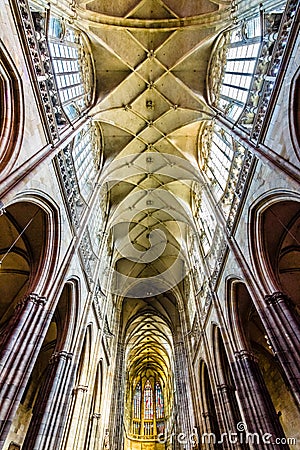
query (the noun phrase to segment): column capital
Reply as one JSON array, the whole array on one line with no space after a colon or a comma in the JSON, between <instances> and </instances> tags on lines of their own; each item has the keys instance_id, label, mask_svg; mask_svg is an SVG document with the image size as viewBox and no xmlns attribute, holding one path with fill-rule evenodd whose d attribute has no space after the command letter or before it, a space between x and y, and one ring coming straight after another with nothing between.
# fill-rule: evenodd
<instances>
[{"instance_id":1,"label":"column capital","mask_svg":"<svg viewBox=\"0 0 300 450\"><path fill-rule=\"evenodd\" d=\"M77 385L75 388L74 386L73 393L75 393L75 394L79 392L79 391L86 392L88 391L88 386L84 385Z\"/></svg>"},{"instance_id":2,"label":"column capital","mask_svg":"<svg viewBox=\"0 0 300 450\"><path fill-rule=\"evenodd\" d=\"M58 352L54 352L51 357L50 360L50 364L52 364L60 360L68 360L72 359L73 355L74 354L64 351L60 351Z\"/></svg>"},{"instance_id":3,"label":"column capital","mask_svg":"<svg viewBox=\"0 0 300 450\"><path fill-rule=\"evenodd\" d=\"M21 300L17 305L17 308L29 303L30 302L36 305L40 305L44 306L46 302L46 297L42 296L39 295L39 294L32 292Z\"/></svg>"},{"instance_id":4,"label":"column capital","mask_svg":"<svg viewBox=\"0 0 300 450\"><path fill-rule=\"evenodd\" d=\"M249 351L244 349L244 350L239 351L235 352L235 356L237 360L244 360L246 359L251 360L255 362L257 362L257 358L256 357L253 353Z\"/></svg>"},{"instance_id":5,"label":"column capital","mask_svg":"<svg viewBox=\"0 0 300 450\"><path fill-rule=\"evenodd\" d=\"M235 388L232 386L228 384L222 383L224 384L221 384L217 385L217 389L224 392L231 391L235 391Z\"/></svg>"},{"instance_id":6,"label":"column capital","mask_svg":"<svg viewBox=\"0 0 300 450\"><path fill-rule=\"evenodd\" d=\"M265 296L265 300L268 306L274 306L282 302L286 303L289 306L293 306L293 304L289 296L286 294L279 291L278 291L271 294Z\"/></svg>"}]
</instances>

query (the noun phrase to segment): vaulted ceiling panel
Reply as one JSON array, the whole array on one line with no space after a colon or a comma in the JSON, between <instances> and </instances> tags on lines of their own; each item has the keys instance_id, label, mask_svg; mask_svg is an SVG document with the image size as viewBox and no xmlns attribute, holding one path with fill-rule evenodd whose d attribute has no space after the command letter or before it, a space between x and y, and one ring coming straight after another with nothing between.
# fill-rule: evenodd
<instances>
[{"instance_id":1,"label":"vaulted ceiling panel","mask_svg":"<svg viewBox=\"0 0 300 450\"><path fill-rule=\"evenodd\" d=\"M108 188L110 200L109 231L111 236L116 271L123 275L117 280L120 295L147 297L152 296L157 306L165 307L163 297L158 302L157 297L163 292L178 288L188 267L186 244L188 225L193 227L193 218L191 210L192 184L197 178L198 135L201 123L213 114L206 102L206 73L213 42L221 30L218 13L214 16L219 7L210 1L152 0L120 1L91 2L85 3L87 10L92 10L91 16L85 15L85 22L92 33L93 49L96 61L98 92L98 101L90 113L100 123L103 132L105 163L106 170L101 180ZM198 18L207 12L209 23Z\"/></svg>"}]
</instances>

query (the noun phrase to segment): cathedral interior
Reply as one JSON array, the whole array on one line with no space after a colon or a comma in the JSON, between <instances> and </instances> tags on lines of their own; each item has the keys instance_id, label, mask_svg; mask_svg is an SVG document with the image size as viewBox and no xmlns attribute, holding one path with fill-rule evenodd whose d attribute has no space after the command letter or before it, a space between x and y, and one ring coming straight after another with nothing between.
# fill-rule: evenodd
<instances>
[{"instance_id":1,"label":"cathedral interior","mask_svg":"<svg viewBox=\"0 0 300 450\"><path fill-rule=\"evenodd\" d=\"M0 450L81 450L300 449L300 291L299 284L300 262L300 3L295 0L0 0L0 106L0 378Z\"/></svg>"}]
</instances>

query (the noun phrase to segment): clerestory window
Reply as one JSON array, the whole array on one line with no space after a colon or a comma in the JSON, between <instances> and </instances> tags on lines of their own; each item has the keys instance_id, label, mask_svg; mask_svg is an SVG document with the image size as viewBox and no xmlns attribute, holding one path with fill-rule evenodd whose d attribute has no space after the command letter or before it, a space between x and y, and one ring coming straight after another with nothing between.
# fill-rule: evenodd
<instances>
[{"instance_id":1,"label":"clerestory window","mask_svg":"<svg viewBox=\"0 0 300 450\"><path fill-rule=\"evenodd\" d=\"M72 154L79 187L81 194L85 199L90 195L94 184L95 177L100 165L100 134L95 124L91 121L89 121L76 136L74 142Z\"/></svg>"},{"instance_id":2,"label":"clerestory window","mask_svg":"<svg viewBox=\"0 0 300 450\"><path fill-rule=\"evenodd\" d=\"M246 104L254 73L256 64L260 49L262 39L261 22L260 17L256 17L246 22L243 22L239 27L231 32L230 39L227 49L226 63L220 91L219 100L217 106L235 121L239 119Z\"/></svg>"},{"instance_id":3,"label":"clerestory window","mask_svg":"<svg viewBox=\"0 0 300 450\"><path fill-rule=\"evenodd\" d=\"M208 177L213 184L216 198L219 199L224 192L226 188L227 183L232 160L234 152L233 151L232 139L227 133L220 129L214 131L212 136L210 152L207 161L207 165L206 170Z\"/></svg>"},{"instance_id":4,"label":"clerestory window","mask_svg":"<svg viewBox=\"0 0 300 450\"><path fill-rule=\"evenodd\" d=\"M93 72L90 52L87 47L87 42L82 32L71 27L64 21L55 17L51 17L49 25L48 36L49 46L52 63L60 98L64 111L70 120L76 119L91 103L93 88Z\"/></svg>"}]
</instances>

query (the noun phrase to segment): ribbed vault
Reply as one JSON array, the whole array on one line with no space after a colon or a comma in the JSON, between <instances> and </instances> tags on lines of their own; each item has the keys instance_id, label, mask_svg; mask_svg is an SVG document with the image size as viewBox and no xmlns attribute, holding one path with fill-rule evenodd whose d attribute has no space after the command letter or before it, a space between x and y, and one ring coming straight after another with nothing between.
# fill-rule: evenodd
<instances>
[{"instance_id":1,"label":"ribbed vault","mask_svg":"<svg viewBox=\"0 0 300 450\"><path fill-rule=\"evenodd\" d=\"M110 288L121 296L126 291L128 296L140 297L170 290L182 280L187 270L187 246L186 241L189 227L194 226L190 206L198 170L197 151L198 136L202 122L215 114L206 103L206 75L213 42L224 25L227 4L207 1L141 0L127 1L90 1L78 2L77 12L91 37L97 77L97 88L98 102L89 114L101 125L104 142L105 169L102 181L109 193L110 203L110 216L108 222L108 230L112 244L114 274ZM167 171L165 167L175 167L175 169Z\"/></svg>"},{"instance_id":2,"label":"ribbed vault","mask_svg":"<svg viewBox=\"0 0 300 450\"><path fill-rule=\"evenodd\" d=\"M104 148L104 167L100 183L108 193L109 211L107 222L107 239L110 257L107 290L117 295L122 304L122 339L125 351L127 421L129 427L133 391L138 381L159 380L166 400L167 415L171 415L175 385L174 374L174 339L179 326L178 304L175 297L181 290L183 280L189 269L190 236L195 226L191 208L194 188L202 180L199 176L198 144L203 122L214 117L214 112L207 104L206 75L214 41L227 24L230 12L230 1L160 0L103 0L99 1L78 1L76 11L91 40L97 79L97 103L88 114L101 126Z\"/></svg>"},{"instance_id":3,"label":"ribbed vault","mask_svg":"<svg viewBox=\"0 0 300 450\"><path fill-rule=\"evenodd\" d=\"M164 293L151 298L141 299L131 299L127 298L123 303L123 318L124 328L123 328L125 347L126 381L126 426L128 431L130 430L133 393L139 382L143 387L148 379L153 384L158 381L162 387L165 403L165 421L171 416L174 399L174 344L173 339L174 327L178 320L178 314L176 310L176 301L174 297L171 293Z\"/></svg>"}]
</instances>

